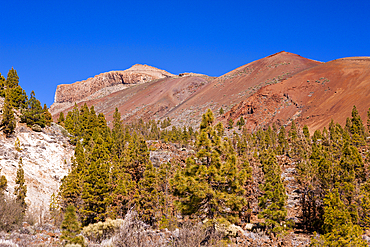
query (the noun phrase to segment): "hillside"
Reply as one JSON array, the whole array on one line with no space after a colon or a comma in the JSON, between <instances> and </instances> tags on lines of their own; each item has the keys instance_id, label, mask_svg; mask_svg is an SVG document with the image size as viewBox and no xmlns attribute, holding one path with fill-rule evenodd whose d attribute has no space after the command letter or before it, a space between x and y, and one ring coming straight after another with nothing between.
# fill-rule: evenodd
<instances>
[{"instance_id":1,"label":"hillside","mask_svg":"<svg viewBox=\"0 0 370 247\"><path fill-rule=\"evenodd\" d=\"M195 127L199 124L201 115L209 108L216 112L222 107L226 110L246 99L255 93L260 88L267 85L279 83L289 78L302 71L321 64L320 62L310 60L294 54L286 52L281 52L250 63L240 67L222 76L215 78L189 73L179 74L181 76L150 81L144 84L118 91L99 98L92 99L86 97L77 102L79 106L85 103L89 106L94 105L96 111L104 113L108 121L112 120L113 112L117 106L122 116L123 121L128 122L135 118L152 119L150 118L159 119L166 117L173 118L174 125L191 125ZM66 108L62 111L66 112L72 109L73 105L71 103L69 108ZM55 120L58 116L58 112L52 111Z\"/></svg>"},{"instance_id":2,"label":"hillside","mask_svg":"<svg viewBox=\"0 0 370 247\"><path fill-rule=\"evenodd\" d=\"M302 126L306 124L312 133L317 129L322 129L330 123L331 119L344 125L353 107L355 104L362 119L366 119L366 113L370 105L368 99L368 95L370 95L370 57L355 57L340 59L321 64L309 69L305 70L278 84L270 85L260 89L253 95L232 108L223 118L225 122L230 118L236 120L243 116L246 120L248 129L253 130L260 127L269 125L273 123L288 124L293 120L298 121Z\"/></svg>"},{"instance_id":3,"label":"hillside","mask_svg":"<svg viewBox=\"0 0 370 247\"><path fill-rule=\"evenodd\" d=\"M233 106L246 99L257 92L259 88L272 84L278 84L290 77L292 77L299 72L321 64L320 62L315 61L304 58L298 55L287 52L281 52L247 64L229 72L213 80L193 96L180 105L173 109L166 115L178 122L185 119L189 125L198 126L202 114L209 108L217 113L222 106L224 110L229 110Z\"/></svg>"}]
</instances>

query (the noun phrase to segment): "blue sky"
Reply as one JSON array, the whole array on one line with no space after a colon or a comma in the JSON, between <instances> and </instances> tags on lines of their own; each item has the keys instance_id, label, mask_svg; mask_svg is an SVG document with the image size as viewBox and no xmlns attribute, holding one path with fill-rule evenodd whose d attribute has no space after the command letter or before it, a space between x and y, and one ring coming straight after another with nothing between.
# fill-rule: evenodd
<instances>
[{"instance_id":1,"label":"blue sky","mask_svg":"<svg viewBox=\"0 0 370 247\"><path fill-rule=\"evenodd\" d=\"M326 61L349 56L370 56L370 1L301 1L169 1L68 1L9 1L1 0L0 29L0 73L6 75L12 66L16 69L20 78L20 85L29 93L34 90L38 99L49 106L53 103L55 90L57 85L86 79L102 72L114 70L124 70L137 63L148 64L176 74L183 72L195 72L218 76L247 63L284 50L309 58L321 61Z\"/></svg>"}]
</instances>

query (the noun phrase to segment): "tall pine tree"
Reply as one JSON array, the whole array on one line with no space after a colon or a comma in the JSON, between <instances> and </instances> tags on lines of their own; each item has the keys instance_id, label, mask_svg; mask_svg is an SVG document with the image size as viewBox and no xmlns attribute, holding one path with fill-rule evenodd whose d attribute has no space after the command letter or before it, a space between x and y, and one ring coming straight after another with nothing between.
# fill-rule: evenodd
<instances>
[{"instance_id":1,"label":"tall pine tree","mask_svg":"<svg viewBox=\"0 0 370 247\"><path fill-rule=\"evenodd\" d=\"M246 172L238 169L237 160L234 154L222 153L224 144L212 126L214 119L212 111L208 110L206 114L203 115L200 127L200 133L196 140L197 152L196 159L192 158L188 158L186 162L186 168L177 172L171 182L175 196L179 197L177 204L180 210L183 214L198 217L203 220L208 219L213 225L217 222L227 222L235 223L239 221L239 210L247 203L244 197L245 191L243 187L246 177Z\"/></svg>"},{"instance_id":2,"label":"tall pine tree","mask_svg":"<svg viewBox=\"0 0 370 247\"><path fill-rule=\"evenodd\" d=\"M79 235L81 231L81 227L79 222L78 221L74 206L73 205L69 205L66 210L66 212L64 216L64 219L62 223L61 228L62 233L61 238L65 243L65 245L70 244L78 245L82 247L85 246L83 236Z\"/></svg>"},{"instance_id":3,"label":"tall pine tree","mask_svg":"<svg viewBox=\"0 0 370 247\"><path fill-rule=\"evenodd\" d=\"M7 136L11 135L14 131L16 126L16 121L15 119L13 110L9 93L10 91L11 90L7 89L3 108L3 117L1 123L1 127L2 127L4 132Z\"/></svg>"},{"instance_id":4,"label":"tall pine tree","mask_svg":"<svg viewBox=\"0 0 370 247\"><path fill-rule=\"evenodd\" d=\"M15 179L16 186L14 190L14 195L16 196L16 200L21 206L24 214L25 210L26 212L27 206L26 201L25 201L27 190L27 186L25 183L24 173L23 166L22 158L20 158L17 171L16 180Z\"/></svg>"},{"instance_id":5,"label":"tall pine tree","mask_svg":"<svg viewBox=\"0 0 370 247\"><path fill-rule=\"evenodd\" d=\"M265 175L265 180L262 186L262 190L264 194L259 198L259 205L262 211L259 215L259 217L264 219L269 233L279 234L285 230L282 224L286 224L286 220L287 212L286 205L287 197L285 188L283 183L281 179L281 169L275 158L275 153L271 150L269 150L267 156L266 154L267 159L262 161L263 165L263 171Z\"/></svg>"}]
</instances>

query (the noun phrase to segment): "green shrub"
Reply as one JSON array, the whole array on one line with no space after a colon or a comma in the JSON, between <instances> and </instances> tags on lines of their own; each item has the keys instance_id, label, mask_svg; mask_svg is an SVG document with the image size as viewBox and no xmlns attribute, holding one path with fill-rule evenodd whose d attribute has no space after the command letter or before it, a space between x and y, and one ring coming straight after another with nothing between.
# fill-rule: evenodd
<instances>
[{"instance_id":1,"label":"green shrub","mask_svg":"<svg viewBox=\"0 0 370 247\"><path fill-rule=\"evenodd\" d=\"M118 219L114 220L108 218L105 222L100 222L93 224L91 224L83 228L83 235L89 239L90 241L99 242L99 243L105 239L107 239L111 237L119 227L123 224L123 220L122 219Z\"/></svg>"}]
</instances>

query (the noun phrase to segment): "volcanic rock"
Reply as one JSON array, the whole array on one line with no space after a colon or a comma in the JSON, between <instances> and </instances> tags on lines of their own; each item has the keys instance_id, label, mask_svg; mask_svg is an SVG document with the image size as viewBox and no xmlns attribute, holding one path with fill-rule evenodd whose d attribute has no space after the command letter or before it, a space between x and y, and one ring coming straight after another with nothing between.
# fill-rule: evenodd
<instances>
[{"instance_id":1,"label":"volcanic rock","mask_svg":"<svg viewBox=\"0 0 370 247\"><path fill-rule=\"evenodd\" d=\"M167 72L147 65L137 64L126 70L122 71L111 71L97 75L84 81L76 82L72 84L66 84L58 85L56 90L54 103L50 109L51 114L55 115L74 104L84 100L91 100L105 96L133 85L144 83L157 79L165 78L175 76Z\"/></svg>"},{"instance_id":2,"label":"volcanic rock","mask_svg":"<svg viewBox=\"0 0 370 247\"><path fill-rule=\"evenodd\" d=\"M353 57L334 60L305 70L278 84L271 85L264 87L257 91L254 95L236 105L228 112L224 116L225 123L229 119L237 120L241 117L245 117L247 129L253 130L276 123L279 125L289 125L294 119L302 127L306 124L309 128L310 132L327 127L332 119L343 126L346 122L346 118L351 116L351 111L354 104L363 120L367 119L366 114L370 106L369 102L370 88L370 57Z\"/></svg>"},{"instance_id":3,"label":"volcanic rock","mask_svg":"<svg viewBox=\"0 0 370 247\"><path fill-rule=\"evenodd\" d=\"M31 210L39 207L46 208L49 204L50 198L53 193L57 194L61 183L61 179L66 175L71 167L71 158L74 152L74 148L69 143L66 131L61 127L53 123L50 127L43 128L41 132L36 132L29 128L24 124L17 123L14 135L8 138L4 134L0 135L0 163L1 175L5 175L8 182L7 193L13 196L16 174L20 158L22 158L25 180L27 187L26 202ZM15 143L18 138L20 145L17 149Z\"/></svg>"}]
</instances>

